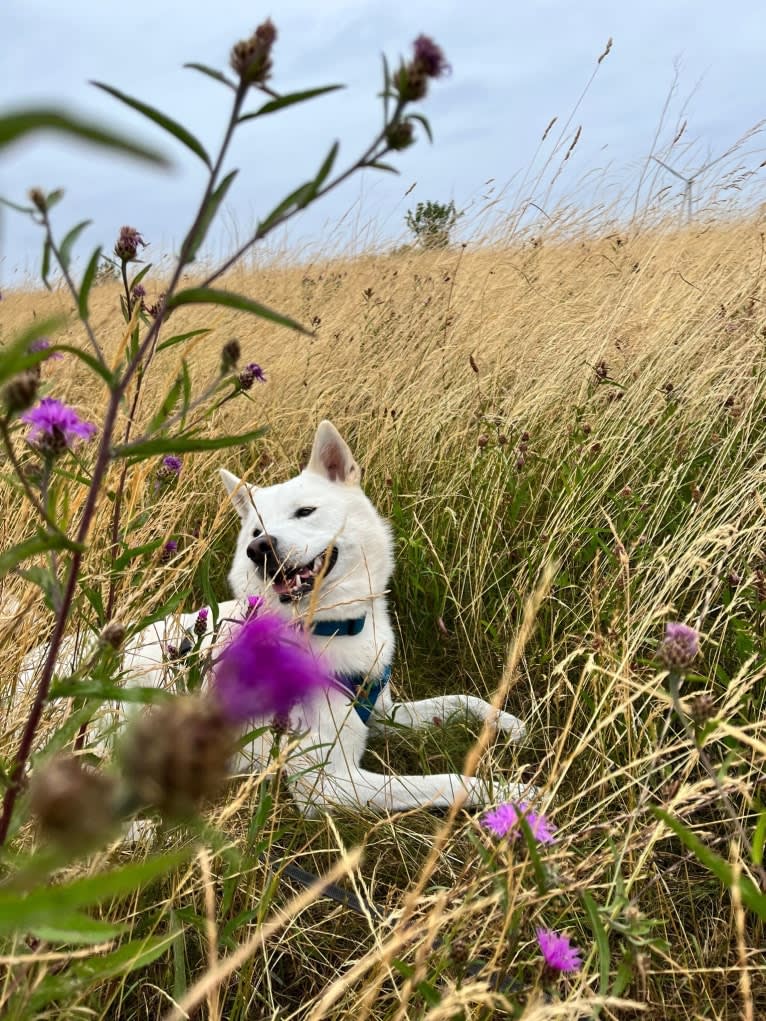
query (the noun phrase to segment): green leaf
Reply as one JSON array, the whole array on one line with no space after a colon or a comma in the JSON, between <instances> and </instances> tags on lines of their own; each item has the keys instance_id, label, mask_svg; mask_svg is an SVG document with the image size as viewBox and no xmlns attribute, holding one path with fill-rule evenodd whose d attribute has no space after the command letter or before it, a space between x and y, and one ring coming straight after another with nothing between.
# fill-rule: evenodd
<instances>
[{"instance_id":1,"label":"green leaf","mask_svg":"<svg viewBox=\"0 0 766 1021\"><path fill-rule=\"evenodd\" d=\"M285 108L346 87L340 83L328 86L315 88L303 91L291 93L278 97L267 102L254 112L244 114L239 117L239 124L277 111Z\"/></svg>"},{"instance_id":2,"label":"green leaf","mask_svg":"<svg viewBox=\"0 0 766 1021\"><path fill-rule=\"evenodd\" d=\"M67 549L73 551L84 551L85 547L74 542L61 533L44 533L19 543L0 555L0 578L10 572L19 564L30 557L52 550Z\"/></svg>"},{"instance_id":3,"label":"green leaf","mask_svg":"<svg viewBox=\"0 0 766 1021\"><path fill-rule=\"evenodd\" d=\"M763 863L763 859L764 843L766 839L766 810L762 810L759 815L752 841L752 852L753 862L756 866L761 867Z\"/></svg>"},{"instance_id":4,"label":"green leaf","mask_svg":"<svg viewBox=\"0 0 766 1021\"><path fill-rule=\"evenodd\" d=\"M141 282L151 269L153 264L148 263L143 266L141 270L135 275L130 283L130 289L131 291Z\"/></svg>"},{"instance_id":5,"label":"green leaf","mask_svg":"<svg viewBox=\"0 0 766 1021\"><path fill-rule=\"evenodd\" d=\"M93 122L80 119L51 108L21 108L0 115L0 150L17 142L30 134L45 131L53 131L109 149L118 151L163 167L169 167L169 161L155 150L146 147Z\"/></svg>"},{"instance_id":6,"label":"green leaf","mask_svg":"<svg viewBox=\"0 0 766 1021\"><path fill-rule=\"evenodd\" d=\"M692 852L701 864L710 870L728 890L735 885L735 875L731 865L707 846L690 830L679 821L658 807L652 807L651 812L667 826ZM742 903L766 922L766 894L762 893L748 877L740 874L737 881Z\"/></svg>"},{"instance_id":7,"label":"green leaf","mask_svg":"<svg viewBox=\"0 0 766 1021\"><path fill-rule=\"evenodd\" d=\"M90 353L79 348L64 344L57 344L52 346L51 351L62 352L72 355L80 360L101 377L110 388L114 383L114 376L105 365L101 363Z\"/></svg>"},{"instance_id":8,"label":"green leaf","mask_svg":"<svg viewBox=\"0 0 766 1021\"><path fill-rule=\"evenodd\" d=\"M372 161L365 164L365 167L380 170L398 175L400 174L399 169L390 164L379 161Z\"/></svg>"},{"instance_id":9,"label":"green leaf","mask_svg":"<svg viewBox=\"0 0 766 1021\"><path fill-rule=\"evenodd\" d=\"M29 215L30 214L34 214L37 210L32 206L22 206L0 196L0 204L7 206L17 212Z\"/></svg>"},{"instance_id":10,"label":"green leaf","mask_svg":"<svg viewBox=\"0 0 766 1021\"><path fill-rule=\"evenodd\" d=\"M537 842L526 817L523 813L518 813L518 821L532 861L534 870L536 883L538 890L541 895L545 894L549 885L546 871L539 853Z\"/></svg>"},{"instance_id":11,"label":"green leaf","mask_svg":"<svg viewBox=\"0 0 766 1021\"><path fill-rule=\"evenodd\" d=\"M50 922L42 921L31 926L29 931L38 938L49 942L75 944L91 944L104 942L115 938L127 931L125 926L97 920L81 912L74 911L60 913Z\"/></svg>"},{"instance_id":12,"label":"green leaf","mask_svg":"<svg viewBox=\"0 0 766 1021\"><path fill-rule=\"evenodd\" d=\"M49 192L45 198L45 203L48 210L54 208L63 198L65 193L63 188L59 188Z\"/></svg>"},{"instance_id":13,"label":"green leaf","mask_svg":"<svg viewBox=\"0 0 766 1021\"><path fill-rule=\"evenodd\" d=\"M169 348L194 337L208 334L214 331L210 328L199 328L169 338L158 345L157 350L158 352Z\"/></svg>"},{"instance_id":14,"label":"green leaf","mask_svg":"<svg viewBox=\"0 0 766 1021\"><path fill-rule=\"evenodd\" d=\"M48 350L30 353L28 349L33 341L56 332L66 321L63 317L59 316L38 321L28 327L5 347L0 352L0 384L13 376L44 361L50 354Z\"/></svg>"},{"instance_id":15,"label":"green leaf","mask_svg":"<svg viewBox=\"0 0 766 1021\"><path fill-rule=\"evenodd\" d=\"M41 268L41 278L45 286L48 290L52 290L49 281L52 248L47 235L44 241Z\"/></svg>"},{"instance_id":16,"label":"green leaf","mask_svg":"<svg viewBox=\"0 0 766 1021\"><path fill-rule=\"evenodd\" d=\"M266 431L265 426L242 434L222 436L213 438L192 436L158 437L118 447L114 451L114 457L129 457L133 463L162 454L217 450L252 442L262 437Z\"/></svg>"},{"instance_id":17,"label":"green leaf","mask_svg":"<svg viewBox=\"0 0 766 1021\"><path fill-rule=\"evenodd\" d=\"M193 262L199 249L205 238L210 226L234 179L238 173L237 169L228 174L210 196L201 212L199 221L184 241L181 250L183 263L187 264Z\"/></svg>"},{"instance_id":18,"label":"green leaf","mask_svg":"<svg viewBox=\"0 0 766 1021\"><path fill-rule=\"evenodd\" d=\"M206 151L200 142L185 128L180 124L160 111L101 82L94 81L90 83L106 92L152 121L176 138L202 160L209 169L211 168L211 161Z\"/></svg>"},{"instance_id":19,"label":"green leaf","mask_svg":"<svg viewBox=\"0 0 766 1021\"><path fill-rule=\"evenodd\" d=\"M199 287L181 291L170 298L167 306L169 310L185 305L194 304L213 304L232 308L255 315L274 323L302 333L309 336L313 336L313 332L304 327L296 321L260 303L241 295L231 292L209 288Z\"/></svg>"},{"instance_id":20,"label":"green leaf","mask_svg":"<svg viewBox=\"0 0 766 1021\"><path fill-rule=\"evenodd\" d=\"M182 386L182 380L179 375L173 381L165 397L146 428L145 432L150 435L158 431L163 424L170 416L178 402L181 394Z\"/></svg>"},{"instance_id":21,"label":"green leaf","mask_svg":"<svg viewBox=\"0 0 766 1021\"><path fill-rule=\"evenodd\" d=\"M60 261L64 269L68 269L71 259L71 252L74 244L79 236L92 222L92 220L86 220L79 223L69 231L62 241L59 247L59 251Z\"/></svg>"},{"instance_id":22,"label":"green leaf","mask_svg":"<svg viewBox=\"0 0 766 1021\"><path fill-rule=\"evenodd\" d=\"M183 68L193 69L223 84L227 85L230 89L236 90L236 85L231 81L221 72L202 64L193 62L183 64Z\"/></svg>"},{"instance_id":23,"label":"green leaf","mask_svg":"<svg viewBox=\"0 0 766 1021\"><path fill-rule=\"evenodd\" d=\"M313 199L330 173L334 165L339 149L339 142L336 141L332 146L327 156L323 162L313 182L313 193L310 197Z\"/></svg>"},{"instance_id":24,"label":"green leaf","mask_svg":"<svg viewBox=\"0 0 766 1021\"><path fill-rule=\"evenodd\" d=\"M586 890L581 890L581 897L587 913L592 931L597 944L599 955L599 993L603 996L607 995L609 988L609 982L611 959L608 934L601 919L595 900Z\"/></svg>"},{"instance_id":25,"label":"green leaf","mask_svg":"<svg viewBox=\"0 0 766 1021\"><path fill-rule=\"evenodd\" d=\"M100 246L95 249L92 255L85 270L81 284L78 299L78 311L81 320L86 321L88 317L88 299L92 285L95 279L102 250Z\"/></svg>"},{"instance_id":26,"label":"green leaf","mask_svg":"<svg viewBox=\"0 0 766 1021\"><path fill-rule=\"evenodd\" d=\"M258 224L258 236L263 237L281 217L293 207L302 208L310 201L313 187L313 180L298 187L278 204L266 218Z\"/></svg>"},{"instance_id":27,"label":"green leaf","mask_svg":"<svg viewBox=\"0 0 766 1021\"><path fill-rule=\"evenodd\" d=\"M62 914L103 903L114 898L125 896L167 874L184 863L194 851L191 847L151 857L100 873L77 878L65 884L38 886L30 891L5 888L0 889L0 933L26 931L34 925L52 923Z\"/></svg>"},{"instance_id":28,"label":"green leaf","mask_svg":"<svg viewBox=\"0 0 766 1021\"><path fill-rule=\"evenodd\" d=\"M126 567L134 559L155 551L163 544L163 539L157 539L139 546L127 549L113 562L112 569L112 573L118 573Z\"/></svg>"},{"instance_id":29,"label":"green leaf","mask_svg":"<svg viewBox=\"0 0 766 1021\"><path fill-rule=\"evenodd\" d=\"M112 682L106 682L87 680L67 680L51 686L48 699L70 698L93 699L101 702L112 701L119 703L149 705L165 702L173 697L171 692L151 686L121 686Z\"/></svg>"},{"instance_id":30,"label":"green leaf","mask_svg":"<svg viewBox=\"0 0 766 1021\"><path fill-rule=\"evenodd\" d=\"M430 143L433 143L433 134L429 122L422 114L413 113L408 115L406 119L411 121L414 120L421 124L425 132Z\"/></svg>"},{"instance_id":31,"label":"green leaf","mask_svg":"<svg viewBox=\"0 0 766 1021\"><path fill-rule=\"evenodd\" d=\"M108 954L74 962L62 973L46 975L36 986L25 1003L27 1010L36 1011L54 1001L68 1001L81 994L90 987L113 978L123 978L132 972L150 965L169 949L177 937L177 931L163 937L150 937L129 942Z\"/></svg>"}]
</instances>

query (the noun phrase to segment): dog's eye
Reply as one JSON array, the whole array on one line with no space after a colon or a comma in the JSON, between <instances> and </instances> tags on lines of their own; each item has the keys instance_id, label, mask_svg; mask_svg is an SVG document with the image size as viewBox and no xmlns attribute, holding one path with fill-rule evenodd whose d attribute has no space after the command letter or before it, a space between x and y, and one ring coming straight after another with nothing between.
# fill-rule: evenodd
<instances>
[{"instance_id":1,"label":"dog's eye","mask_svg":"<svg viewBox=\"0 0 766 1021\"><path fill-rule=\"evenodd\" d=\"M256 528L256 529L253 530L252 535L253 538L257 538L262 535L262 530Z\"/></svg>"},{"instance_id":2,"label":"dog's eye","mask_svg":"<svg viewBox=\"0 0 766 1021\"><path fill-rule=\"evenodd\" d=\"M297 518L304 518L309 516L315 512L316 508L314 507L302 507L297 509L294 516Z\"/></svg>"}]
</instances>

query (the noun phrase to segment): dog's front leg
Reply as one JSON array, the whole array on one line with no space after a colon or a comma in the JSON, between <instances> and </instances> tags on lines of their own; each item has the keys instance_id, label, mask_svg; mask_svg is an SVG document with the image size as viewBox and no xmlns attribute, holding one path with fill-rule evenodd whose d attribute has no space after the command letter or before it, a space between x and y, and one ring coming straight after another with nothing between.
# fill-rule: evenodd
<instances>
[{"instance_id":1,"label":"dog's front leg","mask_svg":"<svg viewBox=\"0 0 766 1021\"><path fill-rule=\"evenodd\" d=\"M520 741L525 735L525 726L519 719L509 713L495 709L487 702L477 697L461 694L455 694L435 697L411 702L394 702L388 698L382 697L376 705L370 722L376 726L397 725L413 728L421 728L425 726L441 725L449 718L459 716L466 717L471 716L483 721L489 720L512 741Z\"/></svg>"}]
</instances>

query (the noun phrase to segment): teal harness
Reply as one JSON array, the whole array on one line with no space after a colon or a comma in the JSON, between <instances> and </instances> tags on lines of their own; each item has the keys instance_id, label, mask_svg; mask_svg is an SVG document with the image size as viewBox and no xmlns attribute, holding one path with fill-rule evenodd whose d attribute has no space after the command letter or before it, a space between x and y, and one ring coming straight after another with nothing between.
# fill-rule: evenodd
<instances>
[{"instance_id":1,"label":"teal harness","mask_svg":"<svg viewBox=\"0 0 766 1021\"><path fill-rule=\"evenodd\" d=\"M378 679L372 679L366 674L352 674L336 673L334 677L344 689L351 694L355 710L363 723L367 724L380 695L390 681L392 666L387 665ZM318 621L313 623L312 628L314 635L327 637L344 636L357 636L363 629L366 617L361 617L336 621Z\"/></svg>"}]
</instances>

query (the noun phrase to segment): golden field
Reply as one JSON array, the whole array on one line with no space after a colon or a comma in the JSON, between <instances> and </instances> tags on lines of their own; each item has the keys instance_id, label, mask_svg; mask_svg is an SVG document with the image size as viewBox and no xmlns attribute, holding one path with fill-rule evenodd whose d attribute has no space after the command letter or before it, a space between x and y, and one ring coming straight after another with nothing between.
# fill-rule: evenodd
<instances>
[{"instance_id":1,"label":"golden field","mask_svg":"<svg viewBox=\"0 0 766 1021\"><path fill-rule=\"evenodd\" d=\"M214 470L221 464L255 482L276 482L299 469L318 421L329 417L345 435L364 468L366 491L394 525L399 561L392 596L401 641L394 682L402 694L465 690L491 695L503 679L509 710L528 721L529 736L521 749L488 748L478 768L532 779L558 832L544 890L522 844L493 847L477 820L460 815L423 873L440 822L423 812L403 818L304 822L280 790L261 834L277 860L324 872L341 847L365 849L353 880L384 908L385 921L359 918L323 900L291 908L289 879L274 887L269 869L256 856L241 875L217 848L114 916L156 931L184 925L182 941L140 975L79 986L73 999L47 1005L39 1016L155 1017L188 990L212 965L206 918L231 937L215 950L222 957L247 943L262 921L275 921L274 935L258 944L204 1008L212 1018L448 1018L452 1017L754 1019L766 1015L764 924L712 875L650 811L657 804L680 819L737 872L758 877L742 834L753 836L764 797L764 612L766 608L766 322L762 217L573 240L549 232L520 241L233 271L223 283L313 328L310 339L226 308L175 311L162 337L206 326L213 332L158 354L146 379L132 432L137 437L186 359L197 392L216 377L223 343L238 337L244 363L259 362L268 380L214 412L203 426L212 435L268 426L268 434L247 448L186 456L178 486L155 494L152 460L129 469L125 521L150 509L131 534L130 546L176 537L180 553L167 567L150 558L120 576L116 611L126 621L147 613L175 592L186 592L184 609L195 609L203 561L221 600L236 521ZM700 741L718 779L715 783L675 715L654 653L667 620L692 623L703 636L697 674L681 689L686 708L700 692L712 697L711 720ZM5 650L0 691L12 692L22 655L51 624L36 587L10 576L3 597L22 603L1 622ZM392 768L458 769L473 737L458 725L372 747ZM82 347L84 336L65 291L5 294L0 309L0 342L4 343L33 318L63 313L70 322L53 340ZM42 368L47 390L98 424L107 391L67 356ZM536 925L565 930L585 953L583 971L553 983L541 972L533 940ZM239 783L211 816L241 851L266 781L259 777ZM117 282L107 281L91 292L91 322L111 361L122 357L124 338ZM103 497L84 565L87 584L106 588L109 569L109 499ZM2 548L28 537L31 520L4 465ZM25 702L7 698L0 747L6 760L13 754ZM526 597L548 580L524 643L517 642ZM418 932L404 940L397 927L404 904ZM68 511L75 520L85 489L71 482ZM466 954L486 964L476 975L460 969ZM144 282L153 301L163 287L151 272ZM496 976L515 976L516 986L498 991ZM81 599L77 619L87 623L92 609Z\"/></svg>"}]
</instances>

